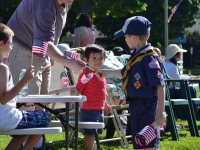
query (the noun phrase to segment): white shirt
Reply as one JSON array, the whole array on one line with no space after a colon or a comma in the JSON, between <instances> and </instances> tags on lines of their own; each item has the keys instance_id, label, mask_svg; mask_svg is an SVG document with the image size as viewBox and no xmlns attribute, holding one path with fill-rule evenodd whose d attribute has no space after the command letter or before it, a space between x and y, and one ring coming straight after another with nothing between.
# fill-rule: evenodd
<instances>
[{"instance_id":1,"label":"white shirt","mask_svg":"<svg viewBox=\"0 0 200 150\"><path fill-rule=\"evenodd\" d=\"M181 78L181 74L180 76L179 71L176 65L169 61L168 61L164 64L165 66L165 68L168 75L172 78L176 79L180 79Z\"/></svg>"},{"instance_id":2,"label":"white shirt","mask_svg":"<svg viewBox=\"0 0 200 150\"><path fill-rule=\"evenodd\" d=\"M164 65L167 73L171 78L178 79L185 78L189 78L189 76L184 76L179 74L179 71L177 66L171 62L170 61L166 61L166 63ZM176 83L176 86L179 87L180 87L180 83ZM172 88L173 85L171 83L169 87Z\"/></svg>"},{"instance_id":3,"label":"white shirt","mask_svg":"<svg viewBox=\"0 0 200 150\"><path fill-rule=\"evenodd\" d=\"M22 114L21 111L19 111L16 107L16 98L13 98L13 99L9 101L9 102L4 105L3 106L0 102L0 130L2 131L14 129L17 127L22 118ZM8 87L9 89L13 87L14 86L13 83L12 76L10 76L10 78L8 82Z\"/></svg>"}]
</instances>

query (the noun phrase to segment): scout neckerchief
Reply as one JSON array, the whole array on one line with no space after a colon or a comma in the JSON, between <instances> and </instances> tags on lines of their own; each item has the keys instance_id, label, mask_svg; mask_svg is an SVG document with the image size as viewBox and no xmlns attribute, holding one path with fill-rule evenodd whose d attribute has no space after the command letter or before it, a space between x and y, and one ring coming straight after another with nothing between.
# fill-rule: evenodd
<instances>
[{"instance_id":1,"label":"scout neckerchief","mask_svg":"<svg viewBox=\"0 0 200 150\"><path fill-rule=\"evenodd\" d=\"M127 91L126 87L128 83L129 75L130 68L136 63L140 60L146 56L150 55L157 56L159 55L154 51L153 52L153 48L151 45L146 52L142 53L139 53L132 57L130 57L126 65L126 68L124 72L123 77L122 87L124 90L127 96Z\"/></svg>"}]
</instances>

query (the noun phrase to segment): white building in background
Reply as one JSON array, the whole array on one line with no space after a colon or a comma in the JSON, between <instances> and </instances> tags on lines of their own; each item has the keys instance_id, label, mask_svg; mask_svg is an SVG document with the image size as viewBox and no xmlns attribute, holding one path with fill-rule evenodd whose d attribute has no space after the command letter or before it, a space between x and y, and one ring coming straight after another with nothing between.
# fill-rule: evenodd
<instances>
[{"instance_id":1,"label":"white building in background","mask_svg":"<svg viewBox=\"0 0 200 150\"><path fill-rule=\"evenodd\" d=\"M185 29L189 31L191 32L198 31L200 31L200 19L196 19L197 23L190 28Z\"/></svg>"}]
</instances>

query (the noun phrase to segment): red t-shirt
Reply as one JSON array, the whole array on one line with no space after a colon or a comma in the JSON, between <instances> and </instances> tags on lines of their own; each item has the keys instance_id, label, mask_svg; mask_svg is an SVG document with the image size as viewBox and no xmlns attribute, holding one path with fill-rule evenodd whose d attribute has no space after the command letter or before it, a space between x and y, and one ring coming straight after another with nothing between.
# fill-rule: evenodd
<instances>
[{"instance_id":1,"label":"red t-shirt","mask_svg":"<svg viewBox=\"0 0 200 150\"><path fill-rule=\"evenodd\" d=\"M85 95L87 97L87 101L83 102L82 107L83 110L103 110L105 105L106 97L106 79L104 78L99 78L94 74L96 73L90 70L87 70L85 71L79 75L78 82L75 87L81 91L81 95Z\"/></svg>"}]
</instances>

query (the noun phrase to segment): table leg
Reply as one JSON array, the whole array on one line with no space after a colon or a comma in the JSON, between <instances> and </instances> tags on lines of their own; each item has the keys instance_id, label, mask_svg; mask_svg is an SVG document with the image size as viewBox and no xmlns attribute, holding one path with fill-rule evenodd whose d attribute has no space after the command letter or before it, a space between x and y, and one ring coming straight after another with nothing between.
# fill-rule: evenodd
<instances>
[{"instance_id":1,"label":"table leg","mask_svg":"<svg viewBox=\"0 0 200 150\"><path fill-rule=\"evenodd\" d=\"M66 119L65 117L66 121L65 133L66 143L66 150L68 150L69 145L68 140L69 142L69 103L66 103Z\"/></svg>"},{"instance_id":2,"label":"table leg","mask_svg":"<svg viewBox=\"0 0 200 150\"><path fill-rule=\"evenodd\" d=\"M75 150L78 150L78 125L79 111L79 102L76 102L75 105Z\"/></svg>"}]
</instances>

